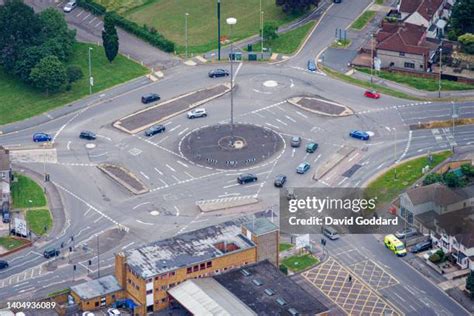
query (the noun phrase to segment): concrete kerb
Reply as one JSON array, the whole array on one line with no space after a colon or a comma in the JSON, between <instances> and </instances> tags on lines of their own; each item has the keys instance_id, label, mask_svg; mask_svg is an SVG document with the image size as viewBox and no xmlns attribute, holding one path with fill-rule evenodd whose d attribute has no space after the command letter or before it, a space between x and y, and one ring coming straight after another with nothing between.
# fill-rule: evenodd
<instances>
[{"instance_id":1,"label":"concrete kerb","mask_svg":"<svg viewBox=\"0 0 474 316\"><path fill-rule=\"evenodd\" d=\"M317 98L311 97L295 97L288 99L287 102L302 109L303 110L314 113L319 115L333 117L342 117L349 116L354 114L354 112L350 107L337 103ZM310 99L317 100L324 103L331 104L342 107L346 108L345 109L341 114L331 114L307 108L303 106L298 103L300 101L305 98Z\"/></svg>"},{"instance_id":2,"label":"concrete kerb","mask_svg":"<svg viewBox=\"0 0 474 316\"><path fill-rule=\"evenodd\" d=\"M111 164L104 163L97 166L97 168L103 172L119 184L121 185L134 194L137 195L143 194L149 192L149 190L141 180L132 173L126 169L120 166ZM118 168L124 172L130 177L132 178L139 183L140 183L143 188L144 189L138 190L134 188L125 181L121 179L107 169L107 167L111 167Z\"/></svg>"},{"instance_id":3,"label":"concrete kerb","mask_svg":"<svg viewBox=\"0 0 474 316\"><path fill-rule=\"evenodd\" d=\"M146 108L133 113L121 118L112 124L114 127L124 132L132 135L142 131L154 125L167 120L173 117L186 112L200 105L204 104L225 94L230 91L230 84L228 83L221 84L215 85L209 88L201 89L197 90L187 93L166 101L157 104L151 107ZM222 85L224 85L227 89L223 92L212 96L206 99L190 104L187 108L164 117L159 120L149 124L140 127L133 130L129 130L121 125L121 121L128 118L133 116L161 106L170 103L174 101L188 96L204 90L211 89ZM234 83L234 89L237 87Z\"/></svg>"},{"instance_id":4,"label":"concrete kerb","mask_svg":"<svg viewBox=\"0 0 474 316\"><path fill-rule=\"evenodd\" d=\"M228 198L217 199L209 200L204 200L196 201L196 205L203 213L210 212L228 209L237 207L249 205L258 203L260 200L254 195L249 196L244 196Z\"/></svg>"},{"instance_id":5,"label":"concrete kerb","mask_svg":"<svg viewBox=\"0 0 474 316\"><path fill-rule=\"evenodd\" d=\"M354 22L358 19L371 7L375 4L375 1L371 1L373 2L369 3L367 7L354 19L352 23L348 25L345 29L346 30L350 28L351 28L353 22ZM359 32L363 30L367 25L367 24L360 30L356 30L354 31L359 31Z\"/></svg>"},{"instance_id":6,"label":"concrete kerb","mask_svg":"<svg viewBox=\"0 0 474 316\"><path fill-rule=\"evenodd\" d=\"M336 152L336 153L332 155L330 159L320 168L313 173L313 180L317 181L321 179L338 165L345 159L353 152L355 151L355 147L344 147L340 149ZM336 156L340 156L335 159L332 159Z\"/></svg>"}]
</instances>

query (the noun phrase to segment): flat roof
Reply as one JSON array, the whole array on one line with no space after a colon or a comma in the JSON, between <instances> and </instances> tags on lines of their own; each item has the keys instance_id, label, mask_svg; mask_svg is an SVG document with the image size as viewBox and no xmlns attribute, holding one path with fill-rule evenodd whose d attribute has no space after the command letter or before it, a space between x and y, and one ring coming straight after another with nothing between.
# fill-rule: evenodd
<instances>
[{"instance_id":1,"label":"flat roof","mask_svg":"<svg viewBox=\"0 0 474 316\"><path fill-rule=\"evenodd\" d=\"M289 315L288 311L291 307L301 315L313 315L328 311L328 308L296 283L282 273L273 265L268 261L264 261L251 265L212 277L218 282L237 297L260 316L281 315Z\"/></svg>"},{"instance_id":2,"label":"flat roof","mask_svg":"<svg viewBox=\"0 0 474 316\"><path fill-rule=\"evenodd\" d=\"M168 293L190 312L194 315L210 315L229 316L233 315L246 316L256 316L257 314L248 307L240 300L215 280L211 278L204 278L202 279L194 279L188 280L169 290Z\"/></svg>"},{"instance_id":3,"label":"flat roof","mask_svg":"<svg viewBox=\"0 0 474 316\"><path fill-rule=\"evenodd\" d=\"M242 225L244 226L244 227L258 236L259 235L265 234L273 231L278 230L278 226L277 226L267 219L265 218L259 217L261 218L256 218Z\"/></svg>"},{"instance_id":4,"label":"flat roof","mask_svg":"<svg viewBox=\"0 0 474 316\"><path fill-rule=\"evenodd\" d=\"M111 275L106 276L77 285L71 287L71 290L77 294L81 299L90 299L101 296L116 292L122 290L122 289L115 277L115 276Z\"/></svg>"},{"instance_id":5,"label":"flat roof","mask_svg":"<svg viewBox=\"0 0 474 316\"><path fill-rule=\"evenodd\" d=\"M181 234L174 237L153 242L135 249L125 251L126 261L131 270L138 275L145 279L170 271L202 262L226 255L228 252L223 252L215 246L220 243L233 244L238 247L238 251L255 247L254 243L241 234L241 225L249 221L246 217L207 227L197 230Z\"/></svg>"}]
</instances>

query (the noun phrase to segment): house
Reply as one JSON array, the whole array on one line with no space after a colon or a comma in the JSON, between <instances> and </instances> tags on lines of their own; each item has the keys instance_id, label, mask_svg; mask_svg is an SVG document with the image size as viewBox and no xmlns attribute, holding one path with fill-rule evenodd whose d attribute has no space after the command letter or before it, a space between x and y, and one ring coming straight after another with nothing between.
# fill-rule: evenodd
<instances>
[{"instance_id":1,"label":"house","mask_svg":"<svg viewBox=\"0 0 474 316\"><path fill-rule=\"evenodd\" d=\"M12 172L10 159L9 155L9 151L1 146L0 147L0 209L2 209L2 206L11 204L11 200L10 185L12 177Z\"/></svg>"},{"instance_id":2,"label":"house","mask_svg":"<svg viewBox=\"0 0 474 316\"><path fill-rule=\"evenodd\" d=\"M424 26L427 30L426 37L434 39L439 38L444 34L444 30L447 24L447 18L449 18L451 5L445 0L401 0L398 9L400 13L401 19L403 22L413 24L419 26Z\"/></svg>"},{"instance_id":3,"label":"house","mask_svg":"<svg viewBox=\"0 0 474 316\"><path fill-rule=\"evenodd\" d=\"M122 288L118 283L116 279L113 275L109 275L103 277L76 285L71 287L71 295L74 299L74 301L82 311L88 311L103 308L104 306L108 306L123 298L123 292Z\"/></svg>"}]
</instances>

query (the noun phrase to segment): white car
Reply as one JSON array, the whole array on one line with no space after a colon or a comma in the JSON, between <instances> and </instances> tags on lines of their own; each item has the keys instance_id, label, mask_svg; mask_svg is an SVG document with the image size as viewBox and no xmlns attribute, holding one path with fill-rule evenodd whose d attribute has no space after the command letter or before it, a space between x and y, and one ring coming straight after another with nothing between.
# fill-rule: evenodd
<instances>
[{"instance_id":1,"label":"white car","mask_svg":"<svg viewBox=\"0 0 474 316\"><path fill-rule=\"evenodd\" d=\"M64 6L63 11L67 13L71 12L75 7L76 9L77 3L75 0L72 0L70 1Z\"/></svg>"},{"instance_id":2,"label":"white car","mask_svg":"<svg viewBox=\"0 0 474 316\"><path fill-rule=\"evenodd\" d=\"M188 112L187 115L188 118L191 119L202 117L206 117L207 115L206 110L203 108L198 108Z\"/></svg>"},{"instance_id":3,"label":"white car","mask_svg":"<svg viewBox=\"0 0 474 316\"><path fill-rule=\"evenodd\" d=\"M83 316L95 316L95 314L91 312L85 311L87 312L83 312L82 315Z\"/></svg>"},{"instance_id":4,"label":"white car","mask_svg":"<svg viewBox=\"0 0 474 316\"><path fill-rule=\"evenodd\" d=\"M109 308L107 311L107 315L110 316L116 316L121 315L120 311L114 308Z\"/></svg>"}]
</instances>

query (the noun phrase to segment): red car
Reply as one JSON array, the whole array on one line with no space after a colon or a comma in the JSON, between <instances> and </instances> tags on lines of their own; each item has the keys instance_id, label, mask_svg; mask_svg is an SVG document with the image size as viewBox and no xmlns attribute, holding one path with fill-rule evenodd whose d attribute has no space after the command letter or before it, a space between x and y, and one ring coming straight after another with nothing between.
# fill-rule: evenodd
<instances>
[{"instance_id":1,"label":"red car","mask_svg":"<svg viewBox=\"0 0 474 316\"><path fill-rule=\"evenodd\" d=\"M365 90L364 96L369 98L378 99L380 98L380 94L378 93L374 90L367 90L366 92Z\"/></svg>"}]
</instances>

